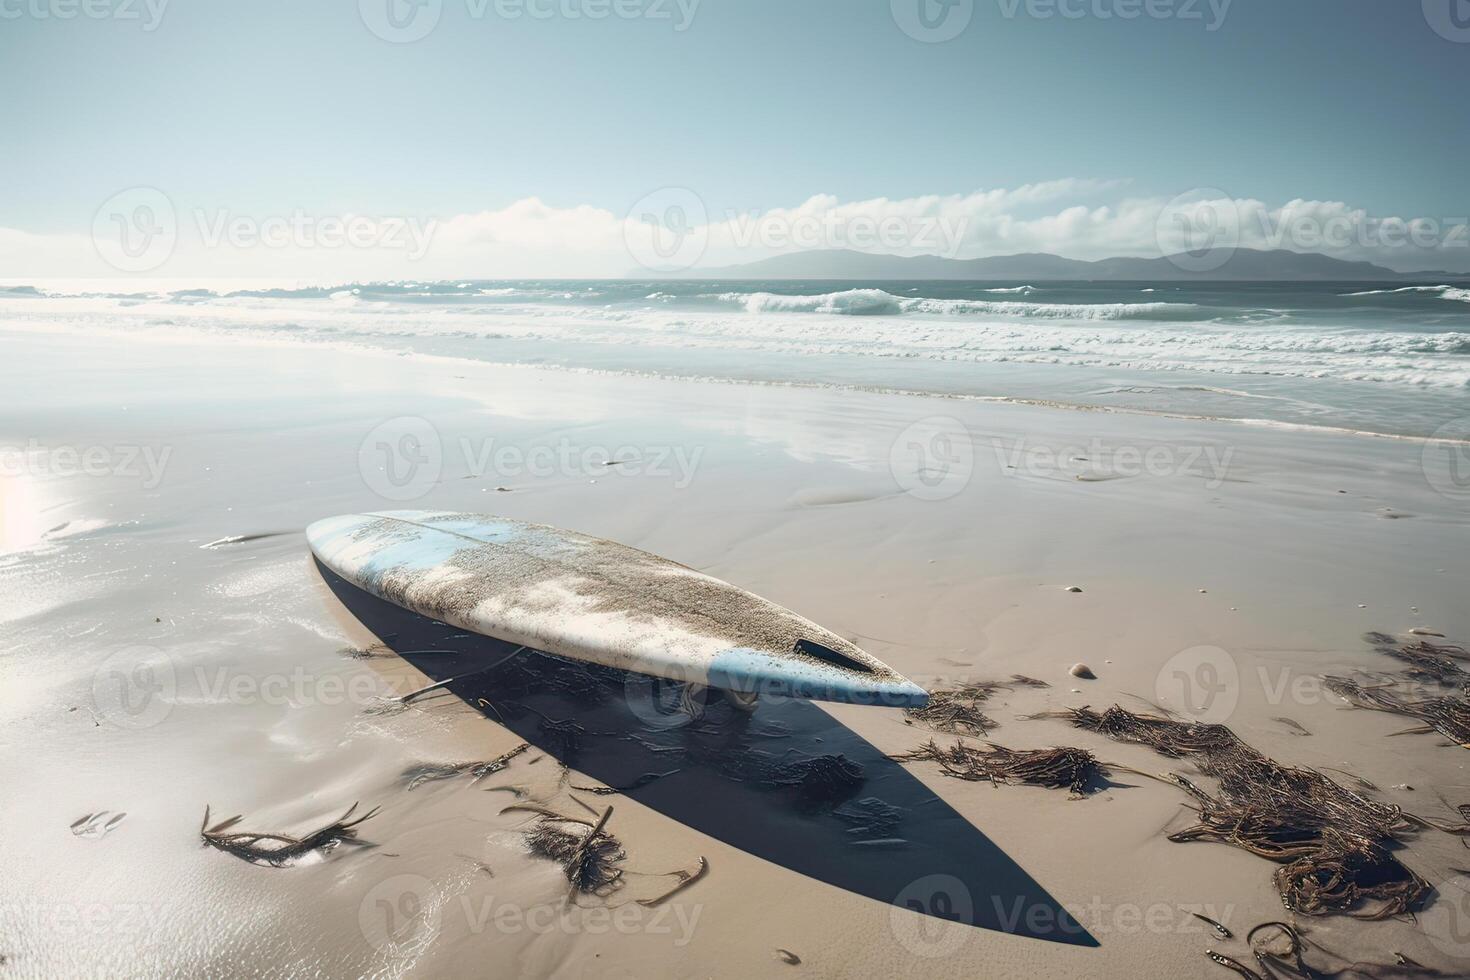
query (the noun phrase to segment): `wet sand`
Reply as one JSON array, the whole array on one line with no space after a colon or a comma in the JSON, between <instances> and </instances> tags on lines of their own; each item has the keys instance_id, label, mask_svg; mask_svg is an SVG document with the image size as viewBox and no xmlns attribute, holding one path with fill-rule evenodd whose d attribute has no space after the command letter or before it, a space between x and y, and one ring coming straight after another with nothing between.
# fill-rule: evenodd
<instances>
[{"instance_id":1,"label":"wet sand","mask_svg":"<svg viewBox=\"0 0 1470 980\"><path fill-rule=\"evenodd\" d=\"M1166 841L1189 817L1177 788L1123 773L1097 795L960 782L923 763L906 769L1082 924L1096 947L945 924L903 906L934 901L933 882L902 882L889 904L748 853L668 812L695 801L569 790L598 780L538 744L482 780L458 777L406 787L413 766L491 759L546 731L451 693L385 712L384 701L433 682L438 654L392 653L315 570L300 530L323 515L399 507L477 510L584 531L657 553L750 589L829 627L927 687L1028 674L1052 686L1002 692L991 702L992 740L1014 748L1073 744L1150 773L1189 768L1031 714L1071 706L1165 707L1221 722L1278 762L1345 770L1378 786L1369 795L1445 821L1470 797L1465 752L1395 716L1350 709L1320 686L1320 675L1394 670L1361 636L1429 627L1460 643L1470 638L1466 501L1417 441L1127 414L827 390L670 381L272 346L120 341L3 334L1 441L0 508L0 782L9 790L0 809L0 969L15 975L503 974L619 975L1184 976L1226 974L1203 957L1207 947L1249 960L1244 943L1219 940L1189 910L1223 921L1237 934L1283 914L1267 861L1223 845ZM1470 919L1454 900L1464 847L1450 835L1421 832L1400 856L1446 894L1414 922L1300 918L1314 940L1347 956L1391 962L1391 950L1459 974L1470 964ZM531 820L507 786L568 814L611 805L630 871L663 872L708 860L708 874L655 909L636 903L665 889L670 879L630 876L623 892L567 910L561 871L528 852L519 833ZM357 802L382 809L358 829L365 842L282 868L255 866L199 843L204 806L250 830L307 832ZM824 819L781 796L750 798L741 825L816 834L838 865L857 867L906 829L826 843ZM929 737L892 708L800 705L882 753L904 752ZM810 715L763 703L754 719L774 756L820 729ZM74 834L73 822L101 811L127 814L106 833ZM726 724L716 705L700 724ZM1068 675L1085 661L1097 680Z\"/></svg>"}]
</instances>

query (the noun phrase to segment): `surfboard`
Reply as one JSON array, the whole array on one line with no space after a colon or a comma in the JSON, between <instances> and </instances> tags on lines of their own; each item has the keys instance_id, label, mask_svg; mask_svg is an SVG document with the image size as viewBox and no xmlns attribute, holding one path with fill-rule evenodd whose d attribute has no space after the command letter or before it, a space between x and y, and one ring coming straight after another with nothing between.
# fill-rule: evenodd
<instances>
[{"instance_id":1,"label":"surfboard","mask_svg":"<svg viewBox=\"0 0 1470 980\"><path fill-rule=\"evenodd\" d=\"M336 516L315 522L305 530L309 546L322 565L360 589L410 611L479 634L564 657L643 674L723 689L747 698L761 694L889 706L919 706L928 700L924 689L842 637L767 599L668 559L615 542L549 526L469 512L387 511Z\"/></svg>"}]
</instances>

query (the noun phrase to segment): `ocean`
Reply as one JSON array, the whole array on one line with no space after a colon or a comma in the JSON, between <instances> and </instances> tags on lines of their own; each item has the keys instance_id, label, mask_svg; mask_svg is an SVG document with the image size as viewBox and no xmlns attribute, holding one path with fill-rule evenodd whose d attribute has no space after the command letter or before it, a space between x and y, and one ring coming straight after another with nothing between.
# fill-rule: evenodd
<instances>
[{"instance_id":1,"label":"ocean","mask_svg":"<svg viewBox=\"0 0 1470 980\"><path fill-rule=\"evenodd\" d=\"M1470 413L1470 284L1037 282L687 280L672 281L446 281L240 287L240 283L13 283L0 288L0 330L97 332L146 339L301 344L562 368L745 382L862 388L1422 436L1453 423L1459 436Z\"/></svg>"}]
</instances>

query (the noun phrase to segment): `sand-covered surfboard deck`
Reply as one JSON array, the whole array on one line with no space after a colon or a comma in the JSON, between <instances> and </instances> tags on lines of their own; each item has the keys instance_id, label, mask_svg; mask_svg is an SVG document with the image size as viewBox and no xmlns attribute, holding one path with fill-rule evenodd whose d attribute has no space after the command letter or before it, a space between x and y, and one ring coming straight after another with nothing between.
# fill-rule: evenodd
<instances>
[{"instance_id":1,"label":"sand-covered surfboard deck","mask_svg":"<svg viewBox=\"0 0 1470 980\"><path fill-rule=\"evenodd\" d=\"M306 530L309 545L322 564L357 587L403 608L471 631L572 659L740 692L898 706L923 704L925 691L849 641L771 601L670 560L611 541L553 527L475 513L392 511L337 516L312 523Z\"/></svg>"}]
</instances>

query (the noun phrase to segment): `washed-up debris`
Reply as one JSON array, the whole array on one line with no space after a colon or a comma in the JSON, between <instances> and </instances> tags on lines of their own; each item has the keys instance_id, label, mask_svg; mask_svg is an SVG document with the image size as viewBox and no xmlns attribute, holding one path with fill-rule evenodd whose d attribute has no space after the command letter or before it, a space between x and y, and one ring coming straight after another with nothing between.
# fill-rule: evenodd
<instances>
[{"instance_id":1,"label":"washed-up debris","mask_svg":"<svg viewBox=\"0 0 1470 980\"><path fill-rule=\"evenodd\" d=\"M277 532L268 532L232 535L228 535L199 546L201 550L211 550L230 545L239 544L281 536L292 532L279 531Z\"/></svg>"},{"instance_id":2,"label":"washed-up debris","mask_svg":"<svg viewBox=\"0 0 1470 980\"><path fill-rule=\"evenodd\" d=\"M1364 638L1379 651L1409 665L1401 674L1407 679L1440 688L1422 687L1416 692L1406 690L1402 682L1366 681L1342 676L1328 676L1323 679L1326 687L1355 707L1392 713L1420 720L1425 725L1395 734L1439 732L1460 747L1470 748L1470 674L1460 664L1470 660L1470 652L1461 646L1421 641L1401 645L1392 637L1382 633L1369 633Z\"/></svg>"},{"instance_id":3,"label":"washed-up debris","mask_svg":"<svg viewBox=\"0 0 1470 980\"><path fill-rule=\"evenodd\" d=\"M512 804L500 812L527 811L538 814L539 819L522 833L532 853L555 861L562 866L570 884L567 900L572 901L578 893L589 893L604 897L623 886L625 876L642 874L622 867L627 855L620 840L605 829L613 811L611 806L607 807L595 822L563 814L537 804ZM708 871L708 861L701 856L694 869L657 873L651 877L673 877L676 883L663 893L652 898L636 900L638 905L654 907L701 879Z\"/></svg>"},{"instance_id":4,"label":"washed-up debris","mask_svg":"<svg viewBox=\"0 0 1470 980\"><path fill-rule=\"evenodd\" d=\"M1334 978L1360 977L1372 980L1413 980L1417 978L1436 978L1450 976L1442 971L1422 965L1401 953L1393 953L1394 963L1377 963L1346 960L1305 937L1299 928L1285 922L1273 921L1259 924L1250 930L1245 941L1259 970L1250 968L1236 958L1212 949L1204 954L1214 962L1229 969L1245 980L1276 980L1282 975L1307 980L1330 980ZM1317 963L1308 963L1309 952Z\"/></svg>"},{"instance_id":5,"label":"washed-up debris","mask_svg":"<svg viewBox=\"0 0 1470 980\"><path fill-rule=\"evenodd\" d=\"M529 749L529 743L522 743L515 748L492 760L446 764L422 763L405 769L401 777L409 791L426 782L456 778L463 775L470 775L472 783L496 772L504 770L512 759Z\"/></svg>"},{"instance_id":6,"label":"washed-up debris","mask_svg":"<svg viewBox=\"0 0 1470 980\"><path fill-rule=\"evenodd\" d=\"M1470 701L1461 695L1427 696L1419 697L1396 693L1390 685L1366 685L1346 677L1328 676L1323 679L1329 689L1356 707L1387 712L1418 719L1426 723L1421 727L1407 729L1397 734L1440 733L1461 747L1470 748Z\"/></svg>"},{"instance_id":7,"label":"washed-up debris","mask_svg":"<svg viewBox=\"0 0 1470 980\"><path fill-rule=\"evenodd\" d=\"M1425 640L1413 643L1379 648L1383 653L1409 664L1409 669L1403 672L1409 677L1423 681L1431 681L1450 686L1464 688L1470 685L1470 674L1461 665L1469 658L1463 648L1447 644L1438 644Z\"/></svg>"},{"instance_id":8,"label":"washed-up debris","mask_svg":"<svg viewBox=\"0 0 1470 980\"><path fill-rule=\"evenodd\" d=\"M1211 926L1218 936L1223 939L1233 939L1233 933L1222 923L1214 919L1197 912L1189 912L1193 917Z\"/></svg>"},{"instance_id":9,"label":"washed-up debris","mask_svg":"<svg viewBox=\"0 0 1470 980\"><path fill-rule=\"evenodd\" d=\"M626 856L619 839L603 830L613 811L609 805L595 823L575 818L552 814L543 815L523 836L533 853L552 859L561 865L572 888L571 895L578 891L597 893L617 886L624 873L620 865ZM580 826L589 827L585 832L575 829Z\"/></svg>"},{"instance_id":10,"label":"washed-up debris","mask_svg":"<svg viewBox=\"0 0 1470 980\"><path fill-rule=\"evenodd\" d=\"M1301 736L1310 736L1311 732L1309 731L1298 722L1286 716L1274 716L1272 720L1288 728L1293 734Z\"/></svg>"},{"instance_id":11,"label":"washed-up debris","mask_svg":"<svg viewBox=\"0 0 1470 980\"><path fill-rule=\"evenodd\" d=\"M931 691L927 703L921 707L905 709L904 713L907 719L919 721L937 732L977 736L985 736L997 723L983 713L982 705L997 692L1009 686L999 682L985 681ZM1036 683L1029 679L1021 680L1018 675L1014 682L1030 686Z\"/></svg>"},{"instance_id":12,"label":"washed-up debris","mask_svg":"<svg viewBox=\"0 0 1470 980\"><path fill-rule=\"evenodd\" d=\"M302 837L283 834L243 832L226 832L243 818L237 815L215 824L210 825L210 807L206 809L199 833L205 844L251 862L280 867L295 859L316 851L327 852L342 844L372 846L358 838L356 827L377 813L379 808L375 807L359 817L352 817L359 804L355 803L336 820Z\"/></svg>"},{"instance_id":13,"label":"washed-up debris","mask_svg":"<svg viewBox=\"0 0 1470 980\"><path fill-rule=\"evenodd\" d=\"M126 816L125 812L103 811L87 814L70 824L70 830L74 836L91 839L97 839L105 836L116 828Z\"/></svg>"},{"instance_id":14,"label":"washed-up debris","mask_svg":"<svg viewBox=\"0 0 1470 980\"><path fill-rule=\"evenodd\" d=\"M935 761L945 775L970 781L988 781L994 784L1024 783L1052 788L1067 788L1075 795L1080 796L1105 782L1108 770L1087 750L1069 747L1031 750L1016 750L988 743L985 749L958 742L945 749L932 740L908 753L892 756L895 760L904 762Z\"/></svg>"},{"instance_id":15,"label":"washed-up debris","mask_svg":"<svg viewBox=\"0 0 1470 980\"><path fill-rule=\"evenodd\" d=\"M864 784L865 776L863 766L839 754L817 756L792 763L783 771L769 775L766 782L777 787L793 787L805 803L824 803L840 801L849 797Z\"/></svg>"},{"instance_id":16,"label":"washed-up debris","mask_svg":"<svg viewBox=\"0 0 1470 980\"><path fill-rule=\"evenodd\" d=\"M777 948L775 951L777 957L789 965L799 965L802 961L798 955L784 948Z\"/></svg>"},{"instance_id":17,"label":"washed-up debris","mask_svg":"<svg viewBox=\"0 0 1470 980\"><path fill-rule=\"evenodd\" d=\"M1167 778L1192 796L1200 821L1168 837L1173 841L1209 840L1229 844L1282 864L1273 877L1285 908L1310 915L1340 913L1375 919L1408 913L1420 907L1432 889L1425 879L1401 863L1393 853L1400 834L1425 821L1410 818L1399 807L1369 800L1311 769L1284 766L1258 753L1224 726L1200 724L1130 712L1116 705L1101 714L1087 707L1051 714L1068 718L1077 726L1122 741L1143 744L1170 758L1190 757L1202 774L1218 782L1212 794L1178 773Z\"/></svg>"}]
</instances>

